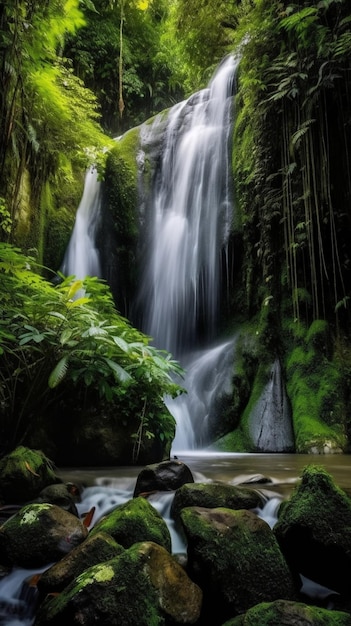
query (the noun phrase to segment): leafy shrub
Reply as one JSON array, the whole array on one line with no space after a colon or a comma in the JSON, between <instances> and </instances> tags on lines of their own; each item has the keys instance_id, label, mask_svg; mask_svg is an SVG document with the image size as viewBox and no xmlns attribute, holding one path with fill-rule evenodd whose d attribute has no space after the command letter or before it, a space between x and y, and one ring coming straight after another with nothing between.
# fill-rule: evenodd
<instances>
[{"instance_id":1,"label":"leafy shrub","mask_svg":"<svg viewBox=\"0 0 351 626\"><path fill-rule=\"evenodd\" d=\"M21 443L42 417L47 417L54 403L73 394L77 405L82 407L87 400L96 402L124 404L124 418L129 409L135 416L135 405L143 406L140 417L141 430L149 437L156 431L162 435L162 418L164 422L164 436L169 436L170 426L169 419L164 419L165 410L154 412L154 406L161 406L165 394L176 396L182 389L172 381L172 375L183 373L180 367L169 354L149 346L149 338L134 328L116 312L110 290L104 282L96 278L86 278L83 282L72 277L62 278L56 286L39 275L34 261L9 244L0 244L0 399L1 439L4 452ZM139 449L141 435L138 431L136 438Z\"/></svg>"}]
</instances>

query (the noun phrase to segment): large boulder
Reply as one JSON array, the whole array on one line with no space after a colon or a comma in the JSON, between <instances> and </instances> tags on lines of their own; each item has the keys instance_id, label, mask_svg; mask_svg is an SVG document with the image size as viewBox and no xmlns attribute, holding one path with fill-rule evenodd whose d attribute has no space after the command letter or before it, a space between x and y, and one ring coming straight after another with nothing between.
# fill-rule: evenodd
<instances>
[{"instance_id":1,"label":"large boulder","mask_svg":"<svg viewBox=\"0 0 351 626\"><path fill-rule=\"evenodd\" d=\"M44 572L40 577L37 584L38 590L43 597L49 593L56 593L61 591L77 577L87 569L97 564L111 559L117 556L123 552L124 548L119 544L109 535L103 532L99 532L94 535L89 535L85 541L79 545Z\"/></svg>"},{"instance_id":2,"label":"large boulder","mask_svg":"<svg viewBox=\"0 0 351 626\"><path fill-rule=\"evenodd\" d=\"M92 567L87 570L77 578L58 596L42 603L33 626L75 626L79 624L83 626L108 626L120 624L124 626L175 626L179 624L195 624L200 614L202 598L202 593L198 586L191 581L184 570L166 550L154 542L141 542L134 545L120 555L110 560Z\"/></svg>"},{"instance_id":3,"label":"large boulder","mask_svg":"<svg viewBox=\"0 0 351 626\"><path fill-rule=\"evenodd\" d=\"M176 459L171 459L159 463L148 465L142 469L137 478L134 493L134 498L142 493L149 493L155 491L170 491L175 490L187 483L194 483L194 479L190 468L182 462Z\"/></svg>"},{"instance_id":4,"label":"large boulder","mask_svg":"<svg viewBox=\"0 0 351 626\"><path fill-rule=\"evenodd\" d=\"M126 502L115 509L97 523L90 532L92 535L98 532L105 532L109 534L123 547L128 548L135 543L143 541L152 541L164 547L166 550L171 551L171 535L166 523L160 514L147 500L142 497L137 497Z\"/></svg>"},{"instance_id":5,"label":"large boulder","mask_svg":"<svg viewBox=\"0 0 351 626\"><path fill-rule=\"evenodd\" d=\"M196 506L208 508L214 508L223 507L237 510L240 509L254 509L262 505L262 500L259 494L255 491L251 489L222 483L194 483L192 484L186 484L177 489L171 507L171 516L177 519L182 509L187 507Z\"/></svg>"},{"instance_id":6,"label":"large boulder","mask_svg":"<svg viewBox=\"0 0 351 626\"><path fill-rule=\"evenodd\" d=\"M34 503L26 505L0 527L0 562L5 565L15 565L26 568L40 567L58 560L79 544L86 538L88 531L82 522L74 515L55 505Z\"/></svg>"},{"instance_id":7,"label":"large boulder","mask_svg":"<svg viewBox=\"0 0 351 626\"><path fill-rule=\"evenodd\" d=\"M351 566L351 500L337 485L325 469L321 467L311 465L304 468L301 481L297 486L288 501L282 505L277 523L274 528L274 533L291 569L296 575L301 574L310 579L341 594L341 598L350 606L351 588L350 578Z\"/></svg>"},{"instance_id":8,"label":"large boulder","mask_svg":"<svg viewBox=\"0 0 351 626\"><path fill-rule=\"evenodd\" d=\"M181 518L188 544L188 574L202 588L204 595L203 616L210 614L211 607L215 607L214 616L210 626L221 625L225 620L242 613L260 602L271 601L281 598L292 600L297 598L292 578L277 541L269 525L254 513L246 510L237 511L224 508L215 508L189 507L181 511Z\"/></svg>"},{"instance_id":9,"label":"large boulder","mask_svg":"<svg viewBox=\"0 0 351 626\"><path fill-rule=\"evenodd\" d=\"M250 609L244 614L236 617L227 621L223 626L328 626L351 626L351 616L347 613L339 611L331 611L326 609L297 602L282 600L277 600L273 602L262 603Z\"/></svg>"},{"instance_id":10,"label":"large boulder","mask_svg":"<svg viewBox=\"0 0 351 626\"><path fill-rule=\"evenodd\" d=\"M43 489L49 485L62 482L60 478L56 475L54 466L51 460L46 457L40 450L33 450L24 446L20 446L2 458L0 462L0 499L4 503L9 503L24 504L36 498Z\"/></svg>"}]
</instances>

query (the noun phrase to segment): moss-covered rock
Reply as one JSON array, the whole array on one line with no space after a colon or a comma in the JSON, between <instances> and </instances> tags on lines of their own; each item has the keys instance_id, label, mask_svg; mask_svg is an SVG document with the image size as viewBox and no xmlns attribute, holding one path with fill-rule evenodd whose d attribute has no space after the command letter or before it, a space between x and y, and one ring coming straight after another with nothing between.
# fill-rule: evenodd
<instances>
[{"instance_id":1,"label":"moss-covered rock","mask_svg":"<svg viewBox=\"0 0 351 626\"><path fill-rule=\"evenodd\" d=\"M212 625L221 624L226 619L244 612L254 605L264 601L272 601L279 598L296 599L295 589L291 575L274 535L267 523L250 511L242 510L236 511L224 508L211 509L198 507L190 507L182 510L181 519L188 542L188 570L191 577L204 591L203 616L208 615L214 605L216 609Z\"/></svg>"},{"instance_id":2,"label":"moss-covered rock","mask_svg":"<svg viewBox=\"0 0 351 626\"><path fill-rule=\"evenodd\" d=\"M223 507L236 510L241 509L254 509L262 504L262 499L256 491L248 488L235 486L223 483L195 483L193 484L185 484L176 491L171 508L171 514L173 518L178 518L182 509L195 506L209 508L214 508Z\"/></svg>"},{"instance_id":3,"label":"moss-covered rock","mask_svg":"<svg viewBox=\"0 0 351 626\"><path fill-rule=\"evenodd\" d=\"M49 593L56 593L62 591L65 587L86 570L94 565L111 559L117 556L123 552L124 548L114 540L108 533L98 532L98 533L88 536L87 539L75 548L42 574L38 582L38 590L43 597Z\"/></svg>"},{"instance_id":4,"label":"moss-covered rock","mask_svg":"<svg viewBox=\"0 0 351 626\"><path fill-rule=\"evenodd\" d=\"M152 542L143 542L134 545L116 558L91 567L72 582L59 596L43 603L35 620L35 626L72 626L78 623L90 626L97 623L101 626L111 626L111 624L123 624L123 626L161 626L196 623L200 611L202 596L201 590L190 580L182 568L164 548Z\"/></svg>"},{"instance_id":5,"label":"moss-covered rock","mask_svg":"<svg viewBox=\"0 0 351 626\"><path fill-rule=\"evenodd\" d=\"M103 531L109 534L120 544L124 547L128 548L137 542L146 541L152 541L164 547L166 550L171 551L171 537L166 523L158 512L147 500L142 497L137 497L121 505L115 509L95 525L90 534Z\"/></svg>"},{"instance_id":6,"label":"moss-covered rock","mask_svg":"<svg viewBox=\"0 0 351 626\"><path fill-rule=\"evenodd\" d=\"M62 482L60 478L56 475L54 466L51 460L44 455L40 450L34 450L24 446L18 446L15 450L3 457L0 462L0 498L7 503L14 503L18 504L28 502L38 496L42 489L52 484Z\"/></svg>"},{"instance_id":7,"label":"moss-covered rock","mask_svg":"<svg viewBox=\"0 0 351 626\"><path fill-rule=\"evenodd\" d=\"M300 573L320 584L340 593L346 599L350 598L351 589L349 577L346 573L351 571L351 500L335 483L333 479L324 468L311 465L304 468L301 481L292 494L289 500L281 509L278 521L274 528L274 533L289 564L296 577Z\"/></svg>"},{"instance_id":8,"label":"moss-covered rock","mask_svg":"<svg viewBox=\"0 0 351 626\"><path fill-rule=\"evenodd\" d=\"M341 453L346 449L346 441L344 425L343 388L342 370L336 358L332 353L332 346L330 330L324 320L315 320L308 328L301 324L298 329L287 327L287 336L291 335L290 346L286 349L285 365L288 394L291 402L296 448L297 453L312 453L316 454Z\"/></svg>"},{"instance_id":9,"label":"moss-covered rock","mask_svg":"<svg viewBox=\"0 0 351 626\"><path fill-rule=\"evenodd\" d=\"M119 311L126 316L128 312L128 306L137 281L136 250L139 229L138 224L138 194L137 171L137 155L139 144L139 128L134 128L123 135L116 143L116 147L111 150L107 159L103 199L103 225L98 243L101 254L103 273L109 281Z\"/></svg>"},{"instance_id":10,"label":"moss-covered rock","mask_svg":"<svg viewBox=\"0 0 351 626\"><path fill-rule=\"evenodd\" d=\"M8 564L31 568L48 564L58 560L83 541L88 534L88 530L77 517L55 505L34 503L26 505L0 527L0 559L3 564Z\"/></svg>"},{"instance_id":11,"label":"moss-covered rock","mask_svg":"<svg viewBox=\"0 0 351 626\"><path fill-rule=\"evenodd\" d=\"M244 615L238 616L225 622L224 626L295 626L299 625L308 626L351 626L351 616L345 612L337 611L332 611L322 608L314 606L310 606L303 603L281 600L277 600L270 603L262 603L248 610Z\"/></svg>"}]
</instances>

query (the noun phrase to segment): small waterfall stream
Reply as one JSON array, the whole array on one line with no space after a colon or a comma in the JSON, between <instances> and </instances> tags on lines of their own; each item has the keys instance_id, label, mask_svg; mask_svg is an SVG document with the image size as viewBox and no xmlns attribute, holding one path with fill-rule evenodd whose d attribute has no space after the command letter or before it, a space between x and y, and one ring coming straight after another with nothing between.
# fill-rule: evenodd
<instances>
[{"instance_id":1,"label":"small waterfall stream","mask_svg":"<svg viewBox=\"0 0 351 626\"><path fill-rule=\"evenodd\" d=\"M96 168L91 168L86 172L84 189L81 201L77 210L75 223L69 244L66 251L61 268L61 272L66 276L73 275L78 279L83 279L87 276L92 276L101 277L102 275L98 248L96 242L96 235L100 220L101 206L101 186L98 180L98 174Z\"/></svg>"}]
</instances>

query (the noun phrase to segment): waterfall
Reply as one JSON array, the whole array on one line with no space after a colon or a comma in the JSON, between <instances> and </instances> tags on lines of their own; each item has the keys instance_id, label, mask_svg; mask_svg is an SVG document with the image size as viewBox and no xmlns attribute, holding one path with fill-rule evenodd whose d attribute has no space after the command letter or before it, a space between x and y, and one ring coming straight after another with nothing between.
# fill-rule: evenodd
<instances>
[{"instance_id":1,"label":"waterfall","mask_svg":"<svg viewBox=\"0 0 351 626\"><path fill-rule=\"evenodd\" d=\"M81 201L77 210L74 228L67 248L61 268L61 272L67 276L74 275L78 279L83 279L87 276L94 276L101 277L101 270L99 254L96 241L97 232L100 220L101 198L101 187L96 169L91 167L86 173L84 189Z\"/></svg>"},{"instance_id":2,"label":"waterfall","mask_svg":"<svg viewBox=\"0 0 351 626\"><path fill-rule=\"evenodd\" d=\"M233 91L235 71L239 61L230 55L221 64L208 87L171 109L164 135L161 158L156 169L152 188L144 210L147 229L145 245L147 251L140 298L142 314L142 330L153 338L158 347L168 350L179 359L192 348L197 348L200 341L212 341L216 336L218 321L223 259L226 253L232 218L232 199L230 179L230 144ZM146 125L141 135L141 150L150 143L150 135L159 135L159 127L164 125L163 117L156 117L152 126Z\"/></svg>"},{"instance_id":3,"label":"waterfall","mask_svg":"<svg viewBox=\"0 0 351 626\"><path fill-rule=\"evenodd\" d=\"M227 340L222 344L214 343L217 338L222 290L223 270L227 265L229 235L231 227L233 203L230 170L230 157L234 82L238 59L230 55L221 64L207 88L193 95L187 100L176 105L170 110L166 125L163 116L157 116L151 126L145 124L141 132L141 166L145 161L144 154L163 132L163 140L160 158L155 159L156 165L151 189L147 197L143 196L143 236L145 240L144 272L138 301L141 312L141 326L159 348L169 350L188 371L184 386L189 392L180 398L168 401L167 405L177 422L177 433L173 449L191 449L206 445L209 420L218 405L217 398L230 391L232 352L233 342Z\"/></svg>"}]
</instances>

